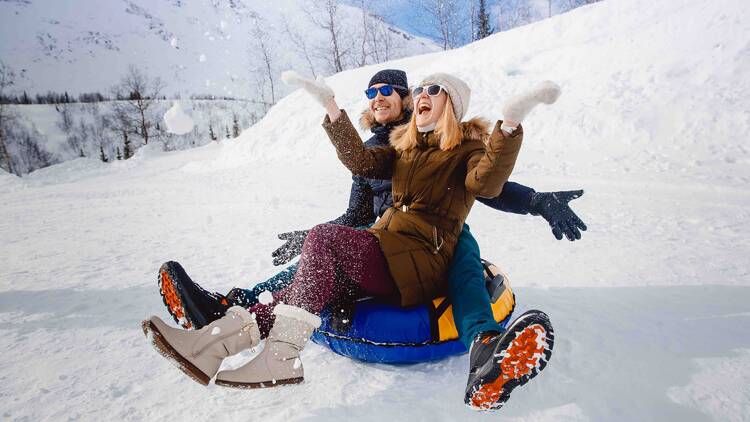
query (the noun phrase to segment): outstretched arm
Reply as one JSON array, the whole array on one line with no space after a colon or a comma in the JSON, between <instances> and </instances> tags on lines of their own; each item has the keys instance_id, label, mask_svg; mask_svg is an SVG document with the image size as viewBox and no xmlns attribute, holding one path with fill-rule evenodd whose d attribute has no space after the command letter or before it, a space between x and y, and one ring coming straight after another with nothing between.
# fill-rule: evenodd
<instances>
[{"instance_id":1,"label":"outstretched arm","mask_svg":"<svg viewBox=\"0 0 750 422\"><path fill-rule=\"evenodd\" d=\"M559 240L564 237L571 241L581 239L581 231L587 231L587 226L569 206L569 201L576 199L583 195L583 190L551 192L537 192L532 188L513 182L507 182L504 186L501 194L494 198L485 198L477 197L477 201L500 211L521 214L530 214L543 217L551 227L553 235Z\"/></svg>"},{"instance_id":2,"label":"outstretched arm","mask_svg":"<svg viewBox=\"0 0 750 422\"><path fill-rule=\"evenodd\" d=\"M503 187L500 195L492 198L476 197L477 201L482 203L490 207L500 211L518 214L528 214L530 211L531 200L535 191L531 188L518 183L507 181Z\"/></svg>"},{"instance_id":3,"label":"outstretched arm","mask_svg":"<svg viewBox=\"0 0 750 422\"><path fill-rule=\"evenodd\" d=\"M586 231L587 227L584 223L569 206L569 202L582 196L584 192L583 190L577 190L575 191L545 192L537 192L533 194L530 206L530 211L532 215L541 215L549 224L555 237L560 241L564 235L570 242L581 238L581 231Z\"/></svg>"}]
</instances>

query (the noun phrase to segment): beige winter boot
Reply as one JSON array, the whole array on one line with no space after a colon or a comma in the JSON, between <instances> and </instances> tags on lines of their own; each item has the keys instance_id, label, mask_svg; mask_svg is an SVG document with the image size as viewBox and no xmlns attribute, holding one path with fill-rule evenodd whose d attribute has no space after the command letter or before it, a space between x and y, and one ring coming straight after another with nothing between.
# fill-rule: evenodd
<instances>
[{"instance_id":1,"label":"beige winter boot","mask_svg":"<svg viewBox=\"0 0 750 422\"><path fill-rule=\"evenodd\" d=\"M150 337L153 345L160 353L177 364L180 369L192 378L203 385L208 385L209 381L217 372L224 358L238 353L243 350L256 346L260 341L260 332L253 316L245 309L239 306L234 306L228 309L225 316L198 330L184 330L171 327L156 316L142 322L143 333Z\"/></svg>"},{"instance_id":2,"label":"beige winter boot","mask_svg":"<svg viewBox=\"0 0 750 422\"><path fill-rule=\"evenodd\" d=\"M271 387L286 384L294 384L302 382L304 378L304 371L299 354L309 340L314 330L320 326L321 322L319 317L300 308L287 305L279 304L274 307L275 322L266 341L263 351L251 361L237 369L219 372L214 382L218 385L237 388L256 388Z\"/></svg>"}]
</instances>

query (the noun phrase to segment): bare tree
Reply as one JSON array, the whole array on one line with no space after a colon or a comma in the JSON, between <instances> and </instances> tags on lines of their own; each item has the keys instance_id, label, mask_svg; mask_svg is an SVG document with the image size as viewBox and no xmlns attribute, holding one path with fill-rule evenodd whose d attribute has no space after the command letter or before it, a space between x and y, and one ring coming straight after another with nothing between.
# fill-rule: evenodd
<instances>
[{"instance_id":1,"label":"bare tree","mask_svg":"<svg viewBox=\"0 0 750 422\"><path fill-rule=\"evenodd\" d=\"M351 51L345 44L345 40L351 40L350 34L345 34L338 12L338 0L314 0L313 5L313 11L305 10L312 22L322 29L326 31L329 41L326 45L320 46L325 51L324 58L334 74L344 70ZM318 10L322 11L322 13L315 12Z\"/></svg>"},{"instance_id":2,"label":"bare tree","mask_svg":"<svg viewBox=\"0 0 750 422\"><path fill-rule=\"evenodd\" d=\"M252 37L251 55L254 59L257 55L261 62L253 69L253 74L255 72L258 89L263 105L267 109L276 103L276 99L274 73L274 66L275 58L268 33L263 28L259 19L255 18L254 25L251 33ZM270 95L270 99L266 95L266 90Z\"/></svg>"},{"instance_id":3,"label":"bare tree","mask_svg":"<svg viewBox=\"0 0 750 422\"><path fill-rule=\"evenodd\" d=\"M296 52L304 57L308 65L310 72L315 79L316 77L316 69L310 52L310 48L306 37L301 34L290 26L288 19L284 19L285 28L285 32L294 46Z\"/></svg>"},{"instance_id":4,"label":"bare tree","mask_svg":"<svg viewBox=\"0 0 750 422\"><path fill-rule=\"evenodd\" d=\"M6 170L10 173L14 173L13 165L5 140L5 127L14 117L9 108L4 101L0 101L0 167ZM5 91L15 83L15 73L11 68L1 61L0 62L0 98L2 98L8 93Z\"/></svg>"},{"instance_id":5,"label":"bare tree","mask_svg":"<svg viewBox=\"0 0 750 422\"><path fill-rule=\"evenodd\" d=\"M420 5L426 14L429 20L428 24L437 29L439 38L442 42L444 51L461 45L465 23L462 21L460 11L461 8L457 0L421 0Z\"/></svg>"},{"instance_id":6,"label":"bare tree","mask_svg":"<svg viewBox=\"0 0 750 422\"><path fill-rule=\"evenodd\" d=\"M132 64L119 84L112 89L117 101L114 102L113 107L115 118L125 129L137 134L143 138L144 145L148 143L153 122L150 109L160 94L165 85L158 77L152 79Z\"/></svg>"},{"instance_id":7,"label":"bare tree","mask_svg":"<svg viewBox=\"0 0 750 422\"><path fill-rule=\"evenodd\" d=\"M360 26L362 33L358 42L358 53L355 59L356 65L358 68L366 65L371 54L369 50L368 37L373 30L371 22L369 18L369 14L365 0L360 0L361 17L362 21Z\"/></svg>"},{"instance_id":8,"label":"bare tree","mask_svg":"<svg viewBox=\"0 0 750 422\"><path fill-rule=\"evenodd\" d=\"M404 44L404 38L386 23L383 17L378 16L373 18L379 22L372 36L373 38L373 45L372 50L376 56L375 57L375 62L378 63L396 58L399 54Z\"/></svg>"},{"instance_id":9,"label":"bare tree","mask_svg":"<svg viewBox=\"0 0 750 422\"><path fill-rule=\"evenodd\" d=\"M530 23L540 18L535 13L533 5L527 0L521 0L517 1L507 1L500 4L500 17L503 23L502 30L507 30Z\"/></svg>"}]
</instances>

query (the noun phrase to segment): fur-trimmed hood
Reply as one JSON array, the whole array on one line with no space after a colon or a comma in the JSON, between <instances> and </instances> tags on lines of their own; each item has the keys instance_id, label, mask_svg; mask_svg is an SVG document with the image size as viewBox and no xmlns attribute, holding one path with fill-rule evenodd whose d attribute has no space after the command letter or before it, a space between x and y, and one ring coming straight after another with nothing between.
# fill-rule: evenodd
<instances>
[{"instance_id":1,"label":"fur-trimmed hood","mask_svg":"<svg viewBox=\"0 0 750 422\"><path fill-rule=\"evenodd\" d=\"M486 141L489 136L490 123L486 119L479 117L475 117L460 124L462 132L462 141L480 141L486 144ZM392 145L396 144L400 139L406 135L408 128L408 124L404 124L393 129L390 135L390 141ZM431 141L435 137L430 137Z\"/></svg>"}]
</instances>

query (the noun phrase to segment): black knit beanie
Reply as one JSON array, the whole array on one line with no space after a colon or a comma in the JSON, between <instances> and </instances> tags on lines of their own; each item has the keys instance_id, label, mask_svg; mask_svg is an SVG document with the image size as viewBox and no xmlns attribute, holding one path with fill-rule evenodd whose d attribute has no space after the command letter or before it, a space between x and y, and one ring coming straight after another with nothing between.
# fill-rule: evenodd
<instances>
[{"instance_id":1,"label":"black knit beanie","mask_svg":"<svg viewBox=\"0 0 750 422\"><path fill-rule=\"evenodd\" d=\"M389 69L378 71L369 81L368 88L378 83L388 84L394 86L394 90L403 98L408 94L408 83L406 74L403 70Z\"/></svg>"}]
</instances>

